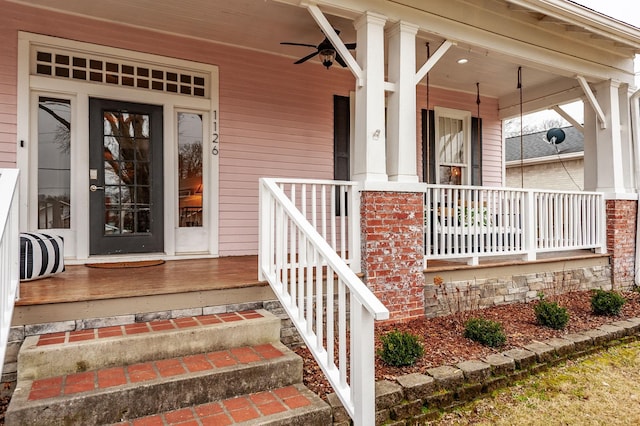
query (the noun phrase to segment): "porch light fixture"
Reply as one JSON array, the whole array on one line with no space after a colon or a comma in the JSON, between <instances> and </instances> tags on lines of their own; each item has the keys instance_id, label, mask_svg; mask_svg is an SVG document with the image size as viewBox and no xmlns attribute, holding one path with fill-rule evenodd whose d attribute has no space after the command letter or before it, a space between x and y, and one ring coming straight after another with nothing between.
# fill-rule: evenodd
<instances>
[{"instance_id":1,"label":"porch light fixture","mask_svg":"<svg viewBox=\"0 0 640 426\"><path fill-rule=\"evenodd\" d=\"M328 48L324 48L326 49L322 49L319 53L319 57L322 64L328 69L330 68L335 60L336 54L335 50Z\"/></svg>"},{"instance_id":2,"label":"porch light fixture","mask_svg":"<svg viewBox=\"0 0 640 426\"><path fill-rule=\"evenodd\" d=\"M457 60L457 63L460 64L464 64L468 63L468 59L466 58L461 58Z\"/></svg>"}]
</instances>

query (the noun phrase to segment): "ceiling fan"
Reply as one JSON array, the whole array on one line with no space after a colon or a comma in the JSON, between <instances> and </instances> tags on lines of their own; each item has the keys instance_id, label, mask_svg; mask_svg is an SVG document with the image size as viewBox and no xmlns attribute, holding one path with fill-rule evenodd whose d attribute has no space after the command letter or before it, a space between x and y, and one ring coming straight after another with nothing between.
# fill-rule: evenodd
<instances>
[{"instance_id":1,"label":"ceiling fan","mask_svg":"<svg viewBox=\"0 0 640 426\"><path fill-rule=\"evenodd\" d=\"M293 64L300 64L312 58L318 54L322 63L327 69L332 65L334 61L338 63L343 67L347 66L343 59L336 51L336 50L327 37L321 43L316 46L311 44L291 42L281 42L282 45L288 45L308 47L316 49L316 51L298 60ZM356 43L346 43L345 46L347 49L351 50L356 48ZM341 32L339 30L335 30L337 35Z\"/></svg>"}]
</instances>

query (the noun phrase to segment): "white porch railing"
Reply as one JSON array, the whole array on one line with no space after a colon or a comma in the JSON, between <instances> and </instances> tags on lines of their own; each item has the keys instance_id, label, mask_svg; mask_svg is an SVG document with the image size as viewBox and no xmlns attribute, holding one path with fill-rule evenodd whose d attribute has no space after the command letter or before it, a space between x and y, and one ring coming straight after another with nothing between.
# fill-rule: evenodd
<instances>
[{"instance_id":1,"label":"white porch railing","mask_svg":"<svg viewBox=\"0 0 640 426\"><path fill-rule=\"evenodd\" d=\"M352 270L356 260L350 259L352 269L336 252L336 248L349 260L348 254L353 253L358 239L353 235L346 241L345 236L356 227L355 222L360 219L354 183L348 182L312 181L288 181L260 178L260 216L259 271L260 279L268 281L317 362L328 379L356 426L375 424L374 321L389 318L389 312ZM348 199L349 224L343 213L338 220L331 215L335 212L336 187L346 188L337 190L340 200ZM332 236L335 232L324 229L336 229L339 220L341 237L339 246ZM308 201L300 201L311 199L311 212L304 207ZM319 194L321 199L330 201L313 204ZM313 188L310 195L301 185ZM283 191L286 186L291 198Z\"/></svg>"},{"instance_id":2,"label":"white porch railing","mask_svg":"<svg viewBox=\"0 0 640 426\"><path fill-rule=\"evenodd\" d=\"M19 287L19 258L18 203L19 195L17 182L19 173L17 169L0 169L0 361L3 366L15 301L18 297Z\"/></svg>"},{"instance_id":3,"label":"white porch railing","mask_svg":"<svg viewBox=\"0 0 640 426\"><path fill-rule=\"evenodd\" d=\"M545 191L507 188L437 185L426 185L425 194L425 259L467 258L470 264L477 264L481 256L522 255L528 260L534 260L538 252L580 249L595 249L601 252L606 252L605 229L605 211L603 195L599 193L582 192Z\"/></svg>"},{"instance_id":4,"label":"white porch railing","mask_svg":"<svg viewBox=\"0 0 640 426\"><path fill-rule=\"evenodd\" d=\"M350 267L356 273L360 272L360 255L359 234L360 230L359 221L359 199L355 191L357 186L356 182L344 181L310 180L292 179L278 179L274 181L298 210L331 247ZM356 215L348 214L357 211Z\"/></svg>"}]
</instances>

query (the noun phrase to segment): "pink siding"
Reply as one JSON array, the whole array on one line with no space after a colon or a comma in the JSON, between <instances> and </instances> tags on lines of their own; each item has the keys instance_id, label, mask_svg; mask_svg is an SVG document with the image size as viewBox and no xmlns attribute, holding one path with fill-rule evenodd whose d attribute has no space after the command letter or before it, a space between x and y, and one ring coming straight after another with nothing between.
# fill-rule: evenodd
<instances>
[{"instance_id":1,"label":"pink siding","mask_svg":"<svg viewBox=\"0 0 640 426\"><path fill-rule=\"evenodd\" d=\"M0 167L15 167L17 30L20 30L212 64L219 66L220 90L220 249L220 255L254 254L257 249L257 228L258 178L263 176L278 177L299 177L331 179L333 175L333 94L347 96L354 87L354 81L349 71L336 68L327 70L317 64L293 65L290 59L237 48L173 36L30 8L0 0L2 15L0 19L0 77ZM500 153L500 124L497 118L497 101L483 98L482 109L484 132L484 175L486 184L500 184ZM475 111L475 95L433 89L431 104ZM420 108L424 107L424 87L419 87L418 94Z\"/></svg>"}]
</instances>

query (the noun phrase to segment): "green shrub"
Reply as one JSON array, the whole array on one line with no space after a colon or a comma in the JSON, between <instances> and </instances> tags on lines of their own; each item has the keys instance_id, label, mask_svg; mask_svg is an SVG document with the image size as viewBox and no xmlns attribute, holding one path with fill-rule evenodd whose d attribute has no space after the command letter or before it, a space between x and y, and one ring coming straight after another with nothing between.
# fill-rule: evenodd
<instances>
[{"instance_id":1,"label":"green shrub","mask_svg":"<svg viewBox=\"0 0 640 426\"><path fill-rule=\"evenodd\" d=\"M619 314L623 306L626 302L626 299L618 293L611 291L606 291L599 289L593 291L593 294L591 300L592 309L594 314L611 316Z\"/></svg>"},{"instance_id":2,"label":"green shrub","mask_svg":"<svg viewBox=\"0 0 640 426\"><path fill-rule=\"evenodd\" d=\"M464 335L465 337L478 342L484 345L492 347L498 347L503 345L506 341L506 336L503 330L502 325L498 322L481 318L470 318L465 324L465 330Z\"/></svg>"},{"instance_id":3,"label":"green shrub","mask_svg":"<svg viewBox=\"0 0 640 426\"><path fill-rule=\"evenodd\" d=\"M411 333L398 331L396 330L381 336L382 347L377 353L385 363L392 366L405 366L414 364L416 360L423 355L424 349L417 336Z\"/></svg>"},{"instance_id":4,"label":"green shrub","mask_svg":"<svg viewBox=\"0 0 640 426\"><path fill-rule=\"evenodd\" d=\"M556 303L543 300L544 295L540 295L540 301L534 306L534 310L538 323L544 326L559 330L565 328L569 320L569 315L566 308L561 307Z\"/></svg>"}]
</instances>

